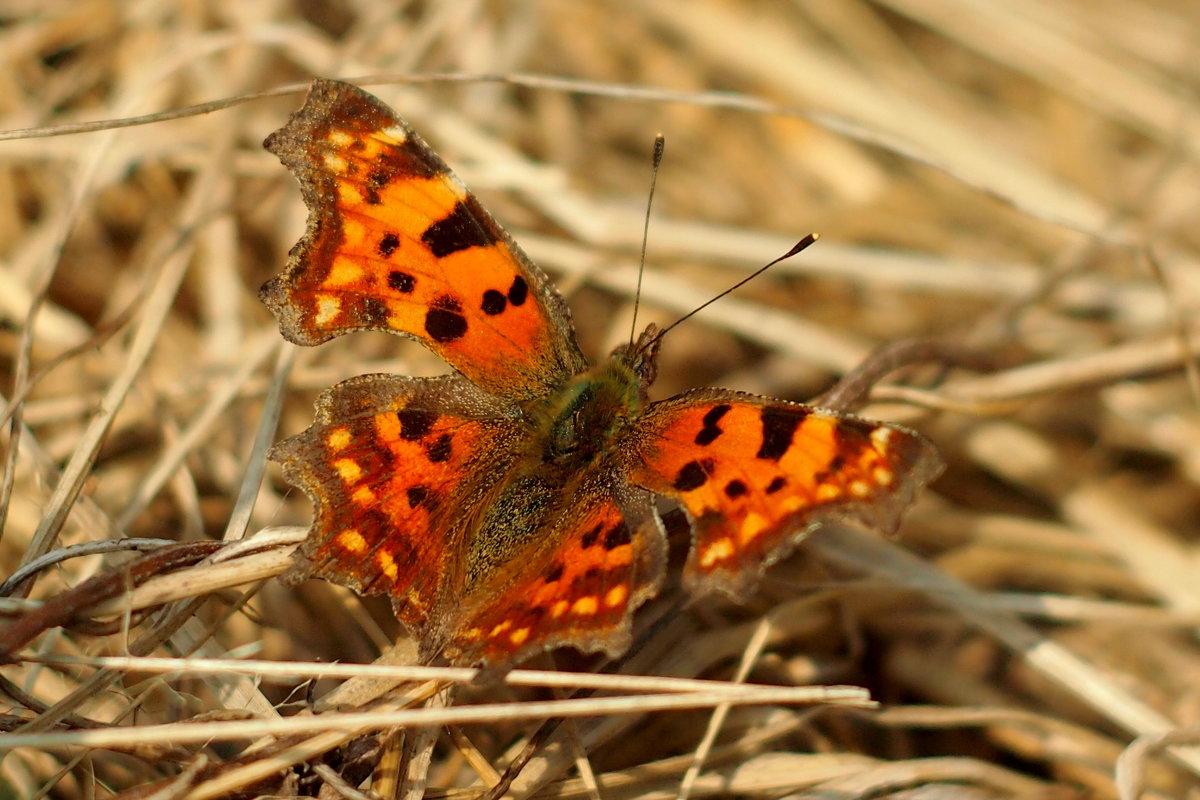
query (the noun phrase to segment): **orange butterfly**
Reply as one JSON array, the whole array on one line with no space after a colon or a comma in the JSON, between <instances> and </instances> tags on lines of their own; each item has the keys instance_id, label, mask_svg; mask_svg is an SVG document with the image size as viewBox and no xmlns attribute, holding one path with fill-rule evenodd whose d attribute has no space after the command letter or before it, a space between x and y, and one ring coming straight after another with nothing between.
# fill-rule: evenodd
<instances>
[{"instance_id":1,"label":"orange butterfly","mask_svg":"<svg viewBox=\"0 0 1200 800\"><path fill-rule=\"evenodd\" d=\"M416 339L444 358L458 373L432 379L366 374L324 392L312 427L273 448L287 480L311 495L317 509L312 531L301 549L301 573L331 580L363 594L390 594L396 614L419 642L422 659L504 667L550 647L567 646L619 655L629 646L632 611L657 592L665 569L666 539L652 495L678 500L692 522L693 540L683 579L690 592L747 597L768 565L789 551L818 521L846 516L890 532L918 490L942 468L930 443L911 431L797 404L720 389L703 389L648 403L658 343L653 329L591 367L576 343L568 309L552 285L428 146L388 106L353 85L318 79L301 109L264 143L297 177L310 212L307 233L293 249L284 273L265 284L260 294L290 341L311 346L352 330L386 330Z\"/></svg>"}]
</instances>

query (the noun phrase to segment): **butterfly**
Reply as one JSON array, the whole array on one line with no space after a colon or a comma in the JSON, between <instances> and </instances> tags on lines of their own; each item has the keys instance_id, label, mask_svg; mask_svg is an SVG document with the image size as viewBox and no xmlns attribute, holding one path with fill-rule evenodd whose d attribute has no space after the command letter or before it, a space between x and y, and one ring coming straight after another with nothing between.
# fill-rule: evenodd
<instances>
[{"instance_id":1,"label":"butterfly","mask_svg":"<svg viewBox=\"0 0 1200 800\"><path fill-rule=\"evenodd\" d=\"M552 284L408 124L377 98L350 84L317 79L301 109L263 143L296 176L309 212L306 232L290 253L286 268L259 292L288 341L313 346L350 331L381 330L416 339L447 362L455 373L431 378L368 374L341 382L321 395L312 427L275 445L270 456L315 505L313 527L298 553L297 576L323 578L365 595L388 594L397 617L418 642L422 660L504 668L544 650L565 646L619 656L630 646L633 611L659 591L666 567L667 539L654 502L657 495L682 505L693 531L682 583L694 596L716 591L738 600L750 595L767 566L782 557L820 521L847 517L890 533L918 490L942 469L931 443L911 431L817 408L723 389L697 389L655 403L648 400L659 342L654 327L593 366L579 349L567 306Z\"/></svg>"}]
</instances>

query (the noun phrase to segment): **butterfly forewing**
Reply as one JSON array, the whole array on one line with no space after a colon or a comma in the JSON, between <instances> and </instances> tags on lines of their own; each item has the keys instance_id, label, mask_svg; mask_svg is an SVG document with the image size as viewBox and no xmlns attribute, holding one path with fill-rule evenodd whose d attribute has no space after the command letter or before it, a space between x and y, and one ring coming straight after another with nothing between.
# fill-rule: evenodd
<instances>
[{"instance_id":1,"label":"butterfly forewing","mask_svg":"<svg viewBox=\"0 0 1200 800\"><path fill-rule=\"evenodd\" d=\"M277 317L286 338L310 346L351 330L383 330L407 335L424 343L479 387L507 398L542 396L586 366L574 339L567 309L553 287L431 149L388 106L353 86L333 81L315 81L304 106L264 144L298 177L310 214L306 235L293 249L285 272L265 285L260 296Z\"/></svg>"}]
</instances>

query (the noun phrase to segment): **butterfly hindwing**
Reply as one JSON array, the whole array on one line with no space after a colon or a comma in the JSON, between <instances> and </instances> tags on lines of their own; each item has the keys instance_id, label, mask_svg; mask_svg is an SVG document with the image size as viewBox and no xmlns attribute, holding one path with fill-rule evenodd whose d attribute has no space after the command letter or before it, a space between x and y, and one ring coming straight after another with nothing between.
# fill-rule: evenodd
<instances>
[{"instance_id":1,"label":"butterfly hindwing","mask_svg":"<svg viewBox=\"0 0 1200 800\"><path fill-rule=\"evenodd\" d=\"M684 576L687 587L698 594L715 589L742 600L753 590L765 567L786 553L817 522L838 517L852 518L884 532L892 532L917 491L941 471L940 460L927 440L905 429L810 407L730 391L709 389L691 392L651 405L640 419L630 456L629 477L634 484L681 502L692 520L694 537Z\"/></svg>"},{"instance_id":2,"label":"butterfly hindwing","mask_svg":"<svg viewBox=\"0 0 1200 800\"><path fill-rule=\"evenodd\" d=\"M277 317L283 334L294 343L313 345L352 330L384 330L417 338L481 388L504 397L525 398L544 394L586 366L574 339L567 307L550 283L437 156L394 111L369 94L347 83L315 80L303 107L264 143L298 178L310 215L306 234L293 249L285 271L262 287L261 298Z\"/></svg>"},{"instance_id":3,"label":"butterfly hindwing","mask_svg":"<svg viewBox=\"0 0 1200 800\"><path fill-rule=\"evenodd\" d=\"M483 494L498 455L512 449L513 421L487 412L487 398L459 376L421 379L378 374L355 377L326 390L318 402L316 420L311 428L276 445L270 457L282 463L285 478L311 496L316 507L312 531L301 547L301 575L328 579L362 594L390 594L399 617L416 635L425 629L430 613L439 609L441 576L452 569L460 543L455 522L466 496Z\"/></svg>"},{"instance_id":4,"label":"butterfly hindwing","mask_svg":"<svg viewBox=\"0 0 1200 800\"><path fill-rule=\"evenodd\" d=\"M596 472L575 488L569 510L545 516L545 526L529 538L537 544L464 594L459 613L449 619L444 638L444 652L454 663L499 665L512 664L545 649L567 645L586 651L602 651L612 656L620 655L630 644L633 611L657 592L665 568L665 536L647 493L629 486L612 486L605 475Z\"/></svg>"}]
</instances>

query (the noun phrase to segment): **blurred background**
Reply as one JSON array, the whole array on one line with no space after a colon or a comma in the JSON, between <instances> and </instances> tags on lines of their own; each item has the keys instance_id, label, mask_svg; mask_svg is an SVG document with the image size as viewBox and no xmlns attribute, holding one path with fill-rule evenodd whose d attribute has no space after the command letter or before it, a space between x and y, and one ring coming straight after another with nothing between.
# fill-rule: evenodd
<instances>
[{"instance_id":1,"label":"blurred background","mask_svg":"<svg viewBox=\"0 0 1200 800\"><path fill-rule=\"evenodd\" d=\"M128 536L180 541L235 539L269 525L308 525L311 503L283 482L254 446L272 386L285 391L276 438L305 429L320 389L363 372L438 375L446 367L414 343L363 333L289 355L256 289L281 268L306 219L295 181L260 144L297 107L312 76L360 79L418 129L567 296L586 353L598 358L629 337L654 134L667 137L649 230L639 323L670 324L817 230L822 240L681 325L664 342L656 397L711 384L803 401L822 392L881 344L922 336L969 345L996 362L991 374L933 367L903 371L862 412L915 427L937 444L949 469L912 511L896 544L819 532L742 607L712 598L664 619L637 665L638 672L729 679L744 659L752 682L863 685L887 705L882 713L764 708L732 711L694 783L693 795L929 798L1200 797L1200 758L1187 748L1163 749L1164 734L1188 742L1200 714L1200 651L1197 647L1200 429L1192 352L1200 300L1198 4L1188 1L881 0L578 2L21 2L0 1L0 381L6 425L0 579L43 552ZM386 603L315 582L291 589L275 581L207 595L188 632L142 654L370 662L402 634ZM219 764L238 755L241 744L159 751L20 748L0 761L0 795L94 798L174 775L200 751ZM603 798L676 793L712 713L686 712L579 724ZM131 673L71 701L65 728L174 722L244 710L221 680ZM429 778L431 794L479 793L536 726L498 723L438 742ZM94 667L26 664L4 669L10 732L94 680ZM22 651L26 655L120 655L161 616L51 630ZM40 570L0 610L9 619L125 561L130 554L83 554ZM513 791L591 796L587 774L562 757ZM304 698L304 685L250 686L267 706ZM560 665L594 669L596 660L559 652ZM474 698L542 696L501 689Z\"/></svg>"}]
</instances>

